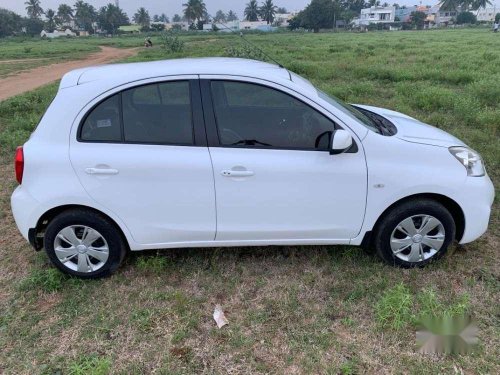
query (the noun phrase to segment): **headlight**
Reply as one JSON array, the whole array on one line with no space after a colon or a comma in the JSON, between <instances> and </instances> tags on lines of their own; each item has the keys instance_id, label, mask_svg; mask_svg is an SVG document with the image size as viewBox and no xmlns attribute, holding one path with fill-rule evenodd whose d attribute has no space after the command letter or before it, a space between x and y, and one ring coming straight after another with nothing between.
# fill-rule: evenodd
<instances>
[{"instance_id":1,"label":"headlight","mask_svg":"<svg viewBox=\"0 0 500 375\"><path fill-rule=\"evenodd\" d=\"M473 150L466 147L460 147L450 147L449 150L454 157L467 169L468 176L472 176L477 177L485 175L485 170L483 162L481 157L478 153Z\"/></svg>"}]
</instances>

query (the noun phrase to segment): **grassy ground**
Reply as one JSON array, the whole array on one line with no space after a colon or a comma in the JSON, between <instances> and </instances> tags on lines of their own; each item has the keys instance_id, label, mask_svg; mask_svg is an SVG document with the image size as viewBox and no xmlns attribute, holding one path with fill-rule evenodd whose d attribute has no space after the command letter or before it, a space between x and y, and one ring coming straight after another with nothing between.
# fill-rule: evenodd
<instances>
[{"instance_id":1,"label":"grassy ground","mask_svg":"<svg viewBox=\"0 0 500 375\"><path fill-rule=\"evenodd\" d=\"M16 38L0 38L0 78L17 73L20 71L64 61L80 59L85 57L90 53L99 51L100 45L122 48L137 47L142 45L143 39L136 36L121 36L113 38L96 38L92 37L84 38L61 38L52 40L48 39Z\"/></svg>"},{"instance_id":2,"label":"grassy ground","mask_svg":"<svg viewBox=\"0 0 500 375\"><path fill-rule=\"evenodd\" d=\"M290 247L218 249L182 249L131 255L115 276L105 280L85 282L65 277L49 265L46 254L33 252L17 232L9 208L9 195L15 186L11 163L13 149L27 138L57 89L52 85L0 103L0 270L0 372L86 374L125 373L344 373L500 373L499 318L500 267L498 253L499 229L498 198L495 205L489 232L473 244L455 247L443 260L424 269L406 270L390 268L355 247ZM399 110L447 130L481 152L496 186L500 186L499 159L500 89L500 37L484 30L409 32L357 34L301 34L255 35L248 37L292 70L305 76L323 89L352 102L365 103ZM462 356L433 356L417 354L414 335L418 316L431 312L438 315L471 312L478 320L481 342L473 354ZM186 56L233 55L238 46L237 36L186 36L184 52L172 54L157 48L143 51L134 61ZM231 324L218 331L211 316L216 303L221 303Z\"/></svg>"}]
</instances>

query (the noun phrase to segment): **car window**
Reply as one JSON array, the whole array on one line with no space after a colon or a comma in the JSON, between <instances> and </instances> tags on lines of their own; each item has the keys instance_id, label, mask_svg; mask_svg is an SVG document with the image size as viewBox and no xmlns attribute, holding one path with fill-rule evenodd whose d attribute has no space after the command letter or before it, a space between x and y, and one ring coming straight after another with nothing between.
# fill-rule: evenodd
<instances>
[{"instance_id":1,"label":"car window","mask_svg":"<svg viewBox=\"0 0 500 375\"><path fill-rule=\"evenodd\" d=\"M320 98L321 98L348 116L356 120L369 129L379 134L383 134L382 130L379 127L375 121L365 114L358 109L352 106L333 96L329 96L329 95L317 89Z\"/></svg>"},{"instance_id":2,"label":"car window","mask_svg":"<svg viewBox=\"0 0 500 375\"><path fill-rule=\"evenodd\" d=\"M120 107L120 96L117 94L105 100L95 107L85 120L81 130L81 139L87 141L104 141L115 142L121 140Z\"/></svg>"},{"instance_id":3,"label":"car window","mask_svg":"<svg viewBox=\"0 0 500 375\"><path fill-rule=\"evenodd\" d=\"M260 147L318 150L327 150L331 133L335 127L334 123L316 110L295 98L287 94L277 90L256 84L231 81L212 81L211 85L220 143L225 146Z\"/></svg>"},{"instance_id":4,"label":"car window","mask_svg":"<svg viewBox=\"0 0 500 375\"><path fill-rule=\"evenodd\" d=\"M160 143L169 144L193 144L193 128L192 124L189 85L189 81L180 81L143 86L127 90L122 93L124 136L125 141L130 142Z\"/></svg>"},{"instance_id":5,"label":"car window","mask_svg":"<svg viewBox=\"0 0 500 375\"><path fill-rule=\"evenodd\" d=\"M189 81L175 81L141 86L126 90L111 97L98 104L85 119L80 132L80 139L84 141L111 142L123 142L190 145L194 144L193 126L192 121Z\"/></svg>"}]
</instances>

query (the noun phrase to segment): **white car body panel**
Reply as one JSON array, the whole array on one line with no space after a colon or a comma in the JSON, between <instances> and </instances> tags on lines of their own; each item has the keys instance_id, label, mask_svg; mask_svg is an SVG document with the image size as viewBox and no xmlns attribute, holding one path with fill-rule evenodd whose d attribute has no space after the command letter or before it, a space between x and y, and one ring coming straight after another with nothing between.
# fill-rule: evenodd
<instances>
[{"instance_id":1,"label":"white car body panel","mask_svg":"<svg viewBox=\"0 0 500 375\"><path fill-rule=\"evenodd\" d=\"M217 233L216 240L250 240L313 239L320 240L331 239L347 242L358 234L364 216L366 192L366 168L363 152L347 153L334 157L325 152L284 150L243 149L214 147L209 149L213 160L215 184L217 195ZM224 176L224 170L245 171L251 172L252 176L242 177Z\"/></svg>"},{"instance_id":2,"label":"white car body panel","mask_svg":"<svg viewBox=\"0 0 500 375\"><path fill-rule=\"evenodd\" d=\"M70 154L73 167L81 183L90 197L109 211L118 214L127 225L135 242L144 245L166 244L172 242L201 241L210 241L214 239L216 226L215 195L210 157L207 148L201 147L125 144L82 143L75 140L70 146ZM119 172L115 175L97 175L85 173L87 168L114 169Z\"/></svg>"},{"instance_id":3,"label":"white car body panel","mask_svg":"<svg viewBox=\"0 0 500 375\"><path fill-rule=\"evenodd\" d=\"M461 141L447 133L399 113L374 107L360 106L386 117L396 125L398 133L391 137L378 135L320 98L316 90L308 81L270 64L240 59L210 58L113 65L82 69L68 73L61 82L59 92L30 139L24 145L25 164L23 182L12 195L12 208L17 225L25 238L46 211L65 205L79 205L93 208L109 216L122 230L132 250L177 247L332 244L361 244L366 233L372 230L380 215L391 205L399 200L415 194L438 194L450 198L459 205L465 215L465 230L460 243L471 242L486 231L495 190L488 176L468 177L465 168L448 152L448 147L464 145ZM351 134L358 147L358 153L330 155L326 152L201 147L84 143L76 141L77 125L90 108L101 99L121 90L141 84L176 79L234 79L264 84L295 96L332 119ZM119 170L117 175L103 177L86 174L84 169L104 164ZM230 178L221 175L221 170L242 167L255 173L252 177Z\"/></svg>"},{"instance_id":4,"label":"white car body panel","mask_svg":"<svg viewBox=\"0 0 500 375\"><path fill-rule=\"evenodd\" d=\"M377 107L356 104L356 106L366 109L387 118L397 127L398 131L395 136L406 141L424 144L444 147L459 146L465 145L461 140L442 130L401 113L386 109Z\"/></svg>"}]
</instances>

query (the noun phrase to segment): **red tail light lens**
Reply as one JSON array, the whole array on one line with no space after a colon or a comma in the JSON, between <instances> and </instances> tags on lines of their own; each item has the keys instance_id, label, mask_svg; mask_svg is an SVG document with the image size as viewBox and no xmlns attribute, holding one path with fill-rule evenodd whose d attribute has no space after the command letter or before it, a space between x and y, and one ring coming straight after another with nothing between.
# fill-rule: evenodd
<instances>
[{"instance_id":1,"label":"red tail light lens","mask_svg":"<svg viewBox=\"0 0 500 375\"><path fill-rule=\"evenodd\" d=\"M24 159L23 148L24 147L20 146L16 149L15 158L15 169L16 179L20 185L22 183L24 167Z\"/></svg>"}]
</instances>

